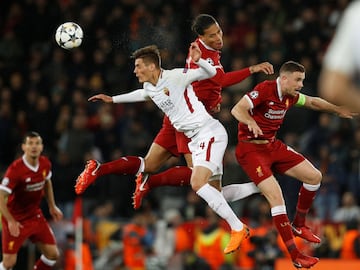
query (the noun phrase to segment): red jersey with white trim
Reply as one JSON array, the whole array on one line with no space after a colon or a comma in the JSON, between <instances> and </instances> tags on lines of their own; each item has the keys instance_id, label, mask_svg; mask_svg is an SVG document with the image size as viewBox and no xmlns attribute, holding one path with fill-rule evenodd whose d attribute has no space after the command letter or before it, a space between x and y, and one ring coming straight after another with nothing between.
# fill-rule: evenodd
<instances>
[{"instance_id":1,"label":"red jersey with white trim","mask_svg":"<svg viewBox=\"0 0 360 270\"><path fill-rule=\"evenodd\" d=\"M38 214L41 213L40 206L41 201L44 195L44 188L45 182L52 176L51 167L51 162L44 156L40 156L38 166L31 166L23 157L16 160L9 166L0 185L0 189L4 190L10 194L8 198L7 206L10 212L17 221L19 221L33 217Z\"/></svg>"},{"instance_id":2,"label":"red jersey with white trim","mask_svg":"<svg viewBox=\"0 0 360 270\"><path fill-rule=\"evenodd\" d=\"M222 102L222 98L221 94L222 88L233 85L242 81L251 75L250 69L248 67L243 69L229 72L225 72L222 65L220 61L220 57L221 55L220 51L214 49L208 46L202 41L199 38L195 40L198 44L202 54L201 58L205 60L209 63L216 68L216 75L208 79L192 83L195 92L200 101L204 104L208 112L211 113L218 110L218 105ZM190 60L188 55L186 62L186 68L195 69L199 67Z\"/></svg>"},{"instance_id":3,"label":"red jersey with white trim","mask_svg":"<svg viewBox=\"0 0 360 270\"><path fill-rule=\"evenodd\" d=\"M238 140L263 139L273 140L275 137L278 130L283 122L287 110L297 102L299 98L299 94L294 97L288 95L284 96L281 95L280 86L277 79L272 81L265 81L259 84L250 92L244 96L251 105L250 114L264 133L261 137L255 138L252 132L250 132L246 124L238 122Z\"/></svg>"},{"instance_id":4,"label":"red jersey with white trim","mask_svg":"<svg viewBox=\"0 0 360 270\"><path fill-rule=\"evenodd\" d=\"M216 68L216 74L214 77L200 81L197 81L192 83L195 93L199 99L205 106L208 112L211 112L222 100L221 94L222 86L216 79L216 78L220 72L222 75L225 73L223 67L220 62L220 51L212 49L213 48L208 47L198 38L196 41L202 53L201 58L206 60L209 63ZM186 61L187 65L190 63L190 69L198 68L198 66L192 61L188 57Z\"/></svg>"}]
</instances>

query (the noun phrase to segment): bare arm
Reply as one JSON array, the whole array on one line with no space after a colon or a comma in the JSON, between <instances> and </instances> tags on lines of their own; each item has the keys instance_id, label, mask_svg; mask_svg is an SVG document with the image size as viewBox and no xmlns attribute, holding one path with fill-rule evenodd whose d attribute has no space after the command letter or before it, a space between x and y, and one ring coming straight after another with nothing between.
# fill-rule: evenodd
<instances>
[{"instance_id":1,"label":"bare arm","mask_svg":"<svg viewBox=\"0 0 360 270\"><path fill-rule=\"evenodd\" d=\"M249 130L253 133L255 138L256 138L260 135L264 135L262 131L253 118L249 113L250 108L251 108L249 103L246 99L246 96L245 96L232 108L231 113L238 121L247 125Z\"/></svg>"},{"instance_id":2,"label":"bare arm","mask_svg":"<svg viewBox=\"0 0 360 270\"><path fill-rule=\"evenodd\" d=\"M54 220L57 221L61 220L63 216L63 214L61 210L56 206L53 190L52 183L50 179L49 179L47 180L46 180L44 188L45 197L47 201L49 209L49 212Z\"/></svg>"},{"instance_id":3,"label":"bare arm","mask_svg":"<svg viewBox=\"0 0 360 270\"><path fill-rule=\"evenodd\" d=\"M10 212L7 206L7 201L9 194L9 193L5 191L0 189L0 212L3 217L7 220L8 226L9 231L11 235L15 237L19 236L20 232L20 228L22 228L22 225L17 221L14 218Z\"/></svg>"},{"instance_id":4,"label":"bare arm","mask_svg":"<svg viewBox=\"0 0 360 270\"><path fill-rule=\"evenodd\" d=\"M304 107L306 107L313 110L322 111L333 113L338 115L343 118L352 118L357 114L352 112L347 108L345 107L341 107L331 103L319 97L313 97L305 95L306 98L305 101Z\"/></svg>"},{"instance_id":5,"label":"bare arm","mask_svg":"<svg viewBox=\"0 0 360 270\"><path fill-rule=\"evenodd\" d=\"M321 74L319 82L319 87L320 95L328 101L341 106L345 106L354 112L360 113L360 88L356 87L353 83L351 79L345 74L327 69L324 69Z\"/></svg>"}]
</instances>

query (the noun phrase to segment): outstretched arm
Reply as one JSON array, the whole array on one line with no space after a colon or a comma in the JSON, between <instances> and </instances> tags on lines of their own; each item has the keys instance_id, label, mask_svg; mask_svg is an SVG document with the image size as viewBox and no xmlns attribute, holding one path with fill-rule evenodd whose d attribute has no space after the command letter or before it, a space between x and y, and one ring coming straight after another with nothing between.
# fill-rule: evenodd
<instances>
[{"instance_id":1,"label":"outstretched arm","mask_svg":"<svg viewBox=\"0 0 360 270\"><path fill-rule=\"evenodd\" d=\"M239 83L249 77L251 74L256 73L262 72L265 74L269 75L274 73L273 65L268 62L263 62L243 69L224 73L219 72L211 79L217 82L223 87L225 87L233 85L237 83Z\"/></svg>"},{"instance_id":2,"label":"outstretched arm","mask_svg":"<svg viewBox=\"0 0 360 270\"><path fill-rule=\"evenodd\" d=\"M354 111L360 113L360 89L353 83L351 78L346 74L337 71L324 68L321 74L319 82L320 92L321 96L325 98L325 99L338 105L345 106Z\"/></svg>"},{"instance_id":3,"label":"outstretched arm","mask_svg":"<svg viewBox=\"0 0 360 270\"><path fill-rule=\"evenodd\" d=\"M305 100L304 107L306 107L313 110L322 111L333 113L334 113L343 118L354 118L352 117L358 114L351 111L351 110L345 107L338 106L327 101L319 97L313 97L305 95Z\"/></svg>"},{"instance_id":4,"label":"outstretched arm","mask_svg":"<svg viewBox=\"0 0 360 270\"><path fill-rule=\"evenodd\" d=\"M115 96L111 96L103 94L98 94L93 96L88 99L88 101L96 102L97 101L102 101L106 103L127 103L140 102L149 100L148 96L146 95L144 90L143 89L139 89L132 92L124 94L117 95Z\"/></svg>"}]
</instances>

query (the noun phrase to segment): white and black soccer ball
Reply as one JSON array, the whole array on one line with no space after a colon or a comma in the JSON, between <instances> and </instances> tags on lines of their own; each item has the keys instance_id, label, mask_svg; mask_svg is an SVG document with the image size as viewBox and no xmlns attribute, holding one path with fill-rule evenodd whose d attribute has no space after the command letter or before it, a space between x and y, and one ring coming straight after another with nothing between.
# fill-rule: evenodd
<instances>
[{"instance_id":1,"label":"white and black soccer ball","mask_svg":"<svg viewBox=\"0 0 360 270\"><path fill-rule=\"evenodd\" d=\"M81 27L77 24L73 22L65 22L58 27L56 31L55 38L56 41L58 45L65 49L69 50L80 46L82 42L83 36L83 31Z\"/></svg>"}]
</instances>

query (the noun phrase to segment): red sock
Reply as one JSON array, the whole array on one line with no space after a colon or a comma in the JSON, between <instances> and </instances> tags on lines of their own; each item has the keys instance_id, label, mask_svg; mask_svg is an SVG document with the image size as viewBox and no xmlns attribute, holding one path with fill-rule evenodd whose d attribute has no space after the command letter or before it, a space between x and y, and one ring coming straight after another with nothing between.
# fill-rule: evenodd
<instances>
[{"instance_id":1,"label":"red sock","mask_svg":"<svg viewBox=\"0 0 360 270\"><path fill-rule=\"evenodd\" d=\"M189 167L183 166L178 166L171 168L161 173L149 176L148 182L147 182L150 188L161 186L181 186L190 185L190 180L192 171Z\"/></svg>"},{"instance_id":2,"label":"red sock","mask_svg":"<svg viewBox=\"0 0 360 270\"><path fill-rule=\"evenodd\" d=\"M127 156L116 160L109 162L101 164L98 171L98 177L109 174L130 174L134 175L138 173L141 164L141 160L139 157L133 156Z\"/></svg>"},{"instance_id":3,"label":"red sock","mask_svg":"<svg viewBox=\"0 0 360 270\"><path fill-rule=\"evenodd\" d=\"M38 259L35 264L33 269L36 270L51 270L52 268L53 267L46 264L40 259Z\"/></svg>"},{"instance_id":4,"label":"red sock","mask_svg":"<svg viewBox=\"0 0 360 270\"><path fill-rule=\"evenodd\" d=\"M293 224L297 227L300 227L305 226L305 221L306 215L308 212L311 206L316 194L316 191L310 191L306 189L302 186L299 193L297 206L296 208L296 212Z\"/></svg>"},{"instance_id":5,"label":"red sock","mask_svg":"<svg viewBox=\"0 0 360 270\"><path fill-rule=\"evenodd\" d=\"M273 216L273 220L278 231L290 254L292 259L295 259L299 253L299 252L294 241L294 239L290 222L286 214L281 214L279 215Z\"/></svg>"}]
</instances>

